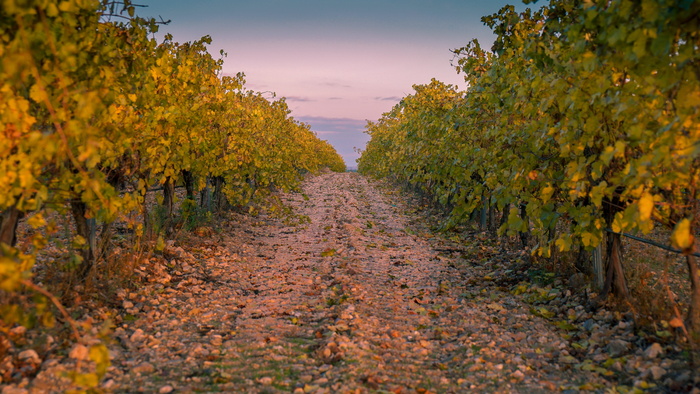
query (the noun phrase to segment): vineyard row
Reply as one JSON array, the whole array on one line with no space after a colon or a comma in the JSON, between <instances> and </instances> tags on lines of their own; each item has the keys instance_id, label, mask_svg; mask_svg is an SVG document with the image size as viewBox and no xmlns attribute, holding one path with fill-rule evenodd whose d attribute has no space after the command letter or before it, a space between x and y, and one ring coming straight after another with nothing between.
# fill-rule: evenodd
<instances>
[{"instance_id":1,"label":"vineyard row","mask_svg":"<svg viewBox=\"0 0 700 394\"><path fill-rule=\"evenodd\" d=\"M669 230L668 243L685 254L691 293L684 326L700 340L700 268L694 255L700 215L700 2L673 0L595 0L575 1L553 0L538 10L516 13L511 5L482 20L498 35L491 52L485 50L475 41L456 51L458 72L464 73L467 91L433 80L430 84L414 86L415 91L366 129L372 138L359 161L359 171L369 175L392 178L426 191L452 212L447 225L459 224L481 210L503 211L500 233L530 235L533 254L546 258L557 252L576 250L592 251L602 244L606 245L604 294L611 292L628 298L625 270L635 270L634 264L623 265L620 253L620 232L648 234L657 225Z\"/></svg>"},{"instance_id":2,"label":"vineyard row","mask_svg":"<svg viewBox=\"0 0 700 394\"><path fill-rule=\"evenodd\" d=\"M23 307L21 291L38 288L30 281L37 254L57 238L64 237L56 218L73 217L71 238L60 240L70 252L69 260L55 263L71 266L78 283L90 274L105 239L110 239L115 221L126 227L138 246L149 232L167 232L174 219L174 186L183 184L187 192L182 214L264 203L273 191L297 189L304 174L326 168L343 172L346 165L331 145L315 136L308 125L293 119L284 99L272 100L245 88L244 75L227 76L222 73L222 60L215 59L207 52L208 37L181 45L168 34L160 44L153 36L161 25L154 20L137 17L130 1L65 0L61 1L5 1L0 12L0 210L2 217L0 232L0 290L2 330L18 323L28 326L46 317L45 301L36 303L34 311ZM145 204L146 192L152 187L163 187L162 201L155 209ZM17 225L23 219L31 228L30 239L17 243ZM160 229L148 221L156 215L162 215Z\"/></svg>"}]
</instances>

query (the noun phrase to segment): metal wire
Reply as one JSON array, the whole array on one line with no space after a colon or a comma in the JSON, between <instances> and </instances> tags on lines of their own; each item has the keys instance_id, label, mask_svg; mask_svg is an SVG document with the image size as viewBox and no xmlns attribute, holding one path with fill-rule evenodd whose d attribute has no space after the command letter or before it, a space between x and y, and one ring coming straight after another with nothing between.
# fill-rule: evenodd
<instances>
[{"instance_id":1,"label":"metal wire","mask_svg":"<svg viewBox=\"0 0 700 394\"><path fill-rule=\"evenodd\" d=\"M674 253L683 254L684 252L667 245L662 244L651 240L639 237L626 233L616 232L609 228L606 228L605 231L610 233L615 234L621 235L635 240L640 242L654 246ZM700 257L700 253L692 253L692 255L696 257Z\"/></svg>"}]
</instances>

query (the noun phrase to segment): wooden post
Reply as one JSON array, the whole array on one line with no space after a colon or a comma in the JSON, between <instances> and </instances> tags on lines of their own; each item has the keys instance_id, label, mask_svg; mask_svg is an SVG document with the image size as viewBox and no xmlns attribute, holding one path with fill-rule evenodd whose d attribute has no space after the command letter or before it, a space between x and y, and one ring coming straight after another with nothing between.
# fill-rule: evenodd
<instances>
[{"instance_id":1,"label":"wooden post","mask_svg":"<svg viewBox=\"0 0 700 394\"><path fill-rule=\"evenodd\" d=\"M94 218L89 219L86 217L87 211L87 206L83 201L77 200L73 200L70 204L73 217L75 221L77 233L79 235L85 239L87 243L81 251L82 262L78 269L78 276L80 280L85 280L93 266L95 260L96 244L96 222Z\"/></svg>"},{"instance_id":2,"label":"wooden post","mask_svg":"<svg viewBox=\"0 0 700 394\"><path fill-rule=\"evenodd\" d=\"M0 243L3 243L9 246L14 246L16 243L16 231L19 221L22 217L23 213L13 206L9 208L2 212L0 226Z\"/></svg>"},{"instance_id":3,"label":"wooden post","mask_svg":"<svg viewBox=\"0 0 700 394\"><path fill-rule=\"evenodd\" d=\"M173 180L171 177L167 177L165 182L163 185L163 200L164 216L162 225L164 230L167 235L170 235L173 229L174 206L175 204L175 185Z\"/></svg>"},{"instance_id":4,"label":"wooden post","mask_svg":"<svg viewBox=\"0 0 700 394\"><path fill-rule=\"evenodd\" d=\"M210 212L212 211L211 200L212 200L211 196L210 181L209 177L207 177L206 182L204 189L201 190L200 195L200 205L201 207L206 209L206 211Z\"/></svg>"},{"instance_id":5,"label":"wooden post","mask_svg":"<svg viewBox=\"0 0 700 394\"><path fill-rule=\"evenodd\" d=\"M700 345L700 270L692 253L689 253L685 255L689 273L691 285L690 304L687 314L687 323L690 327L691 336L690 340Z\"/></svg>"},{"instance_id":6,"label":"wooden post","mask_svg":"<svg viewBox=\"0 0 700 394\"><path fill-rule=\"evenodd\" d=\"M599 291L604 288L605 280L605 272L603 262L602 247L602 243L592 251L592 269L594 277L594 282L595 288Z\"/></svg>"},{"instance_id":7,"label":"wooden post","mask_svg":"<svg viewBox=\"0 0 700 394\"><path fill-rule=\"evenodd\" d=\"M529 244L530 232L529 219L527 215L527 203L520 203L520 217L525 223L527 228L526 231L519 233L520 238L523 248L527 248Z\"/></svg>"},{"instance_id":8,"label":"wooden post","mask_svg":"<svg viewBox=\"0 0 700 394\"><path fill-rule=\"evenodd\" d=\"M194 183L195 177L194 179L194 174L190 171L186 170L182 170L183 181L185 186L186 192L186 198L195 201Z\"/></svg>"}]
</instances>

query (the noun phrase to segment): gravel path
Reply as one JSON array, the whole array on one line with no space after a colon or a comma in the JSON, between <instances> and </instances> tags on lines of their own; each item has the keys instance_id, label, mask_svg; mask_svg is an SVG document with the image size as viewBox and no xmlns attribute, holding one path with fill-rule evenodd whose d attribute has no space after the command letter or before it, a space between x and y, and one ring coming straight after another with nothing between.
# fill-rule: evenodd
<instances>
[{"instance_id":1,"label":"gravel path","mask_svg":"<svg viewBox=\"0 0 700 394\"><path fill-rule=\"evenodd\" d=\"M604 309L587 311L578 297L556 287L524 283L520 256L485 234L435 236L427 227L424 209L400 194L354 173L327 173L306 179L302 191L281 196L293 214L283 209L277 217L227 213L215 221L215 229L204 227L180 234L175 241L169 241L162 253L135 264L136 275L142 277L136 290L117 292L116 307L93 306L82 319L92 334L67 352L23 351L17 359L40 372L35 378L0 387L2 394L64 392L71 387L67 375L77 363L84 372L93 370L86 346L96 343L101 323L110 320L116 327L108 336L111 365L99 385L107 393L249 392L254 393L330 393L595 392L627 392L633 387L659 392L700 392L700 378L688 363L680 346L637 335L634 321Z\"/></svg>"},{"instance_id":2,"label":"gravel path","mask_svg":"<svg viewBox=\"0 0 700 394\"><path fill-rule=\"evenodd\" d=\"M299 217L265 220L233 215L222 233L167 246L160 263L141 269L151 282L137 291L120 293L122 309L115 335L118 340L110 348L113 360L103 387L112 392L382 392L407 393L483 391L541 392L570 388L600 388L608 384L596 373L572 370L567 363L567 343L552 325L528 312L528 308L507 293L493 292L474 298L479 286L466 289L464 269L457 271L454 260L437 252L429 237L415 235L404 212L408 209L355 173L330 173L307 179L303 193L284 196Z\"/></svg>"}]
</instances>

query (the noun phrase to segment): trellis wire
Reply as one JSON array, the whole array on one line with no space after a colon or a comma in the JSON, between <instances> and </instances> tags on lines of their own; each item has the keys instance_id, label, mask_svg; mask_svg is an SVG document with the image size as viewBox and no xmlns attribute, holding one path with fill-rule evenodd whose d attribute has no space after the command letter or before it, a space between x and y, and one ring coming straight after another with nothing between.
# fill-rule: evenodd
<instances>
[{"instance_id":1,"label":"trellis wire","mask_svg":"<svg viewBox=\"0 0 700 394\"><path fill-rule=\"evenodd\" d=\"M674 253L683 254L684 252L667 245L662 244L651 240L635 236L634 235L622 232L616 232L609 228L606 228L605 231L613 234L617 234L636 240L636 241L651 245ZM696 257L700 257L700 253L693 253L690 254Z\"/></svg>"}]
</instances>

